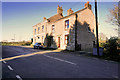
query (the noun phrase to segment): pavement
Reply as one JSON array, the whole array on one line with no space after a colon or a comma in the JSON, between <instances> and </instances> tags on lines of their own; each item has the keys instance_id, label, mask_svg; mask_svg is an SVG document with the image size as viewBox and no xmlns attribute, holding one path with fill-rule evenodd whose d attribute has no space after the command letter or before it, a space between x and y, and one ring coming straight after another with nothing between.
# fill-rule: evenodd
<instances>
[{"instance_id":1,"label":"pavement","mask_svg":"<svg viewBox=\"0 0 120 80\"><path fill-rule=\"evenodd\" d=\"M105 60L101 60L96 58L92 58L80 55L75 55L60 51L61 50L49 50L37 49L15 46L3 46L2 49L2 58L0 61L1 63L2 61L2 79L15 79L24 80L25 78L34 79L34 80L36 79L38 80L42 78L106 78L117 79L118 77L118 64L120 63L107 61Z\"/></svg>"}]
</instances>

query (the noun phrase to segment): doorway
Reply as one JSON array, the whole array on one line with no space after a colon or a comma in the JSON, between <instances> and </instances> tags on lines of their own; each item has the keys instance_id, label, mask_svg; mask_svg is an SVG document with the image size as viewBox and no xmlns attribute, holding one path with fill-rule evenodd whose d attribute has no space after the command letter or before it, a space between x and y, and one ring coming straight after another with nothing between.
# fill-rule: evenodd
<instances>
[{"instance_id":1,"label":"doorway","mask_svg":"<svg viewBox=\"0 0 120 80\"><path fill-rule=\"evenodd\" d=\"M58 37L58 48L60 48L60 37Z\"/></svg>"}]
</instances>

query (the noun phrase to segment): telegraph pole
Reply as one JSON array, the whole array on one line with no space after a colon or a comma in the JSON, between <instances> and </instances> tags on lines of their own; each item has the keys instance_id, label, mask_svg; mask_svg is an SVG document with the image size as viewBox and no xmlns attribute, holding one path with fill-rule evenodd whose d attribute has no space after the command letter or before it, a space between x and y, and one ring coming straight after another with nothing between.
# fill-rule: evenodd
<instances>
[{"instance_id":1,"label":"telegraph pole","mask_svg":"<svg viewBox=\"0 0 120 80\"><path fill-rule=\"evenodd\" d=\"M120 39L120 8L119 10L120 6L120 0L118 3L118 39Z\"/></svg>"},{"instance_id":2,"label":"telegraph pole","mask_svg":"<svg viewBox=\"0 0 120 80\"><path fill-rule=\"evenodd\" d=\"M14 35L14 43L15 41L15 33Z\"/></svg>"},{"instance_id":3,"label":"telegraph pole","mask_svg":"<svg viewBox=\"0 0 120 80\"><path fill-rule=\"evenodd\" d=\"M95 0L95 11L96 23L96 37L97 49L97 53L99 57L99 44L98 31L98 25L97 12L97 0Z\"/></svg>"}]
</instances>

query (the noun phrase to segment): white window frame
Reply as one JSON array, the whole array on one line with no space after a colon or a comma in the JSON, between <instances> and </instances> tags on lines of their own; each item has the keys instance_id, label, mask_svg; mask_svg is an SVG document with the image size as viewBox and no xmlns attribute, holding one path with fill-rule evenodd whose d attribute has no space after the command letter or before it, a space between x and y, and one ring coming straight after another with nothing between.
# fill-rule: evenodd
<instances>
[{"instance_id":1,"label":"white window frame","mask_svg":"<svg viewBox=\"0 0 120 80\"><path fill-rule=\"evenodd\" d=\"M35 34L36 36L36 31L37 31L35 28Z\"/></svg>"},{"instance_id":2,"label":"white window frame","mask_svg":"<svg viewBox=\"0 0 120 80\"><path fill-rule=\"evenodd\" d=\"M40 31L40 27L38 27L38 35Z\"/></svg>"},{"instance_id":3,"label":"white window frame","mask_svg":"<svg viewBox=\"0 0 120 80\"><path fill-rule=\"evenodd\" d=\"M44 25L42 25L42 32L44 32Z\"/></svg>"},{"instance_id":4,"label":"white window frame","mask_svg":"<svg viewBox=\"0 0 120 80\"><path fill-rule=\"evenodd\" d=\"M65 21L65 27L66 31L68 29L70 28L70 21L69 23L69 28L67 26L68 24L66 24L66 22L71 20L68 19L66 20Z\"/></svg>"},{"instance_id":5,"label":"white window frame","mask_svg":"<svg viewBox=\"0 0 120 80\"><path fill-rule=\"evenodd\" d=\"M54 33L55 31L55 26L56 25L52 25L52 32ZM54 26L54 29L53 27Z\"/></svg>"}]
</instances>

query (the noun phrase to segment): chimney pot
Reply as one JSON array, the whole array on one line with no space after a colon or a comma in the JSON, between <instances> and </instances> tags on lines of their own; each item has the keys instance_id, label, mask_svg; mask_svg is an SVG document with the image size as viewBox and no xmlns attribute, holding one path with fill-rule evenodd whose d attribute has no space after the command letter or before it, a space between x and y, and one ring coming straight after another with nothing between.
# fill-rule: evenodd
<instances>
[{"instance_id":1,"label":"chimney pot","mask_svg":"<svg viewBox=\"0 0 120 80\"><path fill-rule=\"evenodd\" d=\"M89 8L91 11L91 4L90 6L89 2L88 0L86 4L85 2L85 8Z\"/></svg>"},{"instance_id":2,"label":"chimney pot","mask_svg":"<svg viewBox=\"0 0 120 80\"><path fill-rule=\"evenodd\" d=\"M73 13L73 10L71 8L67 10L67 15L69 15Z\"/></svg>"}]
</instances>

